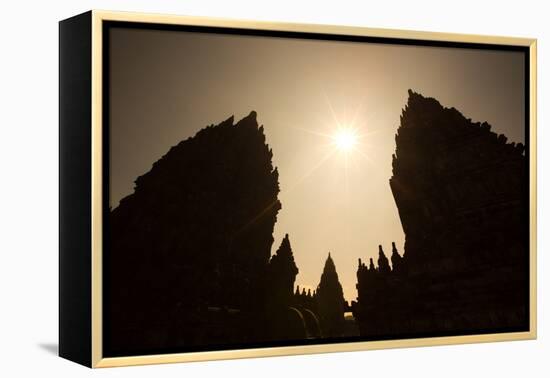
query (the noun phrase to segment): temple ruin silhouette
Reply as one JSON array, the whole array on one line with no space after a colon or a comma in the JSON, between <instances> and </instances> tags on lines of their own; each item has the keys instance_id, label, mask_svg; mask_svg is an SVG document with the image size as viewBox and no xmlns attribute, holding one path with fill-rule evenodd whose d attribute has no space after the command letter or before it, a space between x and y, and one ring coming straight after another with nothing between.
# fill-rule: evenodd
<instances>
[{"instance_id":1,"label":"temple ruin silhouette","mask_svg":"<svg viewBox=\"0 0 550 378\"><path fill-rule=\"evenodd\" d=\"M280 210L278 171L272 162L273 153L267 144L263 126L258 125L255 112L235 123L233 118L205 128L175 146L154 164L150 171L136 179L134 192L121 200L119 206L110 212L105 237L108 247L104 256L104 354L110 356L238 347L268 343L295 343L301 340L375 339L520 330L528 329L528 249L526 221L528 206L526 159L523 144L507 143L506 136L495 134L487 123L473 123L454 108L443 108L437 100L409 91L408 103L402 113L393 160L393 175L389 181L406 238L403 254L393 244L390 260L380 245L376 264L371 257L368 266L360 259L357 274L357 300L346 304L333 258L329 252L318 284L313 291L294 286L299 269L295 262L291 241L292 229L285 235L272 257L273 230ZM306 251L323 255L327 251Z\"/></svg>"},{"instance_id":2,"label":"temple ruin silhouette","mask_svg":"<svg viewBox=\"0 0 550 378\"><path fill-rule=\"evenodd\" d=\"M363 337L374 338L414 335L485 333L528 330L528 194L525 149L523 144L507 143L507 137L492 132L489 123L472 123L454 108L445 108L437 101L409 90L409 96L396 136L396 151L393 157L393 174L390 185L406 237L403 256L392 244L391 267L381 245L376 266L371 258L368 266L360 260L357 272L358 301L352 305Z\"/></svg>"},{"instance_id":3,"label":"temple ruin silhouette","mask_svg":"<svg viewBox=\"0 0 550 378\"><path fill-rule=\"evenodd\" d=\"M145 174L136 179L134 193L124 198L110 214L110 245L108 265L109 283L107 344L112 354L177 347L239 343L266 339L257 322L265 323L265 309L260 306L266 296L266 277L273 239L273 228L281 205L277 197L279 192L278 173L271 163L272 152L265 142L264 128L257 125L256 112L252 112L234 125L233 116L216 126L212 125L201 130L194 136L173 147Z\"/></svg>"},{"instance_id":4,"label":"temple ruin silhouette","mask_svg":"<svg viewBox=\"0 0 550 378\"><path fill-rule=\"evenodd\" d=\"M255 111L251 114L234 124L233 117L219 124L207 127L172 148L145 174L136 179L134 193L124 198L110 214L107 236L109 248L106 258L106 289L105 350L108 355L122 355L190 348L197 349L215 346L240 345L263 342L317 338L324 334L333 335L332 328L324 332L323 327L332 327L333 318L321 321L316 304L306 304L294 296L294 284L298 269L295 263L288 233L277 251L271 258L274 225L281 205L278 199L279 187L277 170L272 164L272 152L266 143L263 127L258 125ZM340 287L334 265L331 259L327 263L330 277L320 280L323 303L331 303L332 287Z\"/></svg>"}]
</instances>

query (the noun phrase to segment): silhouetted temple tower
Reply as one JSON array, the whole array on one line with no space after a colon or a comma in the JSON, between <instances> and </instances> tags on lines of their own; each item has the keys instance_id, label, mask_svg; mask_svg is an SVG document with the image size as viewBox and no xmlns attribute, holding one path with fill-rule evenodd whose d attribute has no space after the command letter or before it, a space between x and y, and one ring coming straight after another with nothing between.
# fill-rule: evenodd
<instances>
[{"instance_id":1,"label":"silhouetted temple tower","mask_svg":"<svg viewBox=\"0 0 550 378\"><path fill-rule=\"evenodd\" d=\"M390 184L405 235L404 253L402 258L392 244L392 270L388 268L387 259L380 248L377 271L372 264L368 270L361 262L357 272L358 301L354 309L363 336L396 336L441 333L452 334L500 331L523 331L528 329L528 211L529 207L526 162L523 144L509 143L504 135L494 133L486 122L474 123L454 108L444 108L437 100L409 91L408 103L402 113L396 136L396 149L392 163L393 173Z\"/></svg>"},{"instance_id":2,"label":"silhouetted temple tower","mask_svg":"<svg viewBox=\"0 0 550 378\"><path fill-rule=\"evenodd\" d=\"M403 258L399 253L396 247L395 242L392 242L392 253L391 257L392 265L392 269L395 271L399 271L402 267L402 262Z\"/></svg>"},{"instance_id":3,"label":"silhouetted temple tower","mask_svg":"<svg viewBox=\"0 0 550 378\"><path fill-rule=\"evenodd\" d=\"M280 305L284 305L286 307L290 306L293 300L293 289L296 276L299 271L295 263L293 254L288 234L286 234L282 241L280 246L276 252L272 257L269 264L268 277L269 296L270 300Z\"/></svg>"},{"instance_id":4,"label":"silhouetted temple tower","mask_svg":"<svg viewBox=\"0 0 550 378\"><path fill-rule=\"evenodd\" d=\"M321 277L320 282L317 288L316 293L318 308L324 335L330 337L334 337L341 336L344 322L344 313L345 301L341 284L340 284L333 259L329 252Z\"/></svg>"},{"instance_id":5,"label":"silhouetted temple tower","mask_svg":"<svg viewBox=\"0 0 550 378\"><path fill-rule=\"evenodd\" d=\"M272 152L266 142L263 126L259 126L253 110L248 116L235 123L233 116L217 125L208 126L198 131L196 135L178 143L152 164L151 170L135 180L135 192L121 200L119 206L112 210L108 218L109 253L105 255L106 270L104 274L111 284L105 307L110 321L105 336L105 348L111 353L139 353L147 350L235 343L263 340L267 273L273 240L273 231L280 205L278 173L272 162Z\"/></svg>"},{"instance_id":6,"label":"silhouetted temple tower","mask_svg":"<svg viewBox=\"0 0 550 378\"><path fill-rule=\"evenodd\" d=\"M391 270L388 259L385 255L383 250L382 245L379 245L378 270L379 268L380 273L384 273L382 274L389 273Z\"/></svg>"}]
</instances>

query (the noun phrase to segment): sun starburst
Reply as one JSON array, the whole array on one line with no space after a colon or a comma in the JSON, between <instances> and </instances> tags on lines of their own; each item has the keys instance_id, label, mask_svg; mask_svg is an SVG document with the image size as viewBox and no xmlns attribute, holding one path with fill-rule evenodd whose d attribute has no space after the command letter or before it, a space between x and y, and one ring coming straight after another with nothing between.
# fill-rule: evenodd
<instances>
[{"instance_id":1,"label":"sun starburst","mask_svg":"<svg viewBox=\"0 0 550 378\"><path fill-rule=\"evenodd\" d=\"M358 136L356 132L350 127L345 127L347 128L342 128L336 131L332 137L332 141L337 149L343 152L349 152L353 150L358 143Z\"/></svg>"}]
</instances>

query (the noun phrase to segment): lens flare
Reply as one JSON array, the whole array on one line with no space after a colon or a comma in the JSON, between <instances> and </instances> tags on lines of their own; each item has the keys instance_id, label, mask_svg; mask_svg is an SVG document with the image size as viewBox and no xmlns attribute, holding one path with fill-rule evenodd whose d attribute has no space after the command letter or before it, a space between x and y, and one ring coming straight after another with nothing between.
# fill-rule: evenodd
<instances>
[{"instance_id":1,"label":"lens flare","mask_svg":"<svg viewBox=\"0 0 550 378\"><path fill-rule=\"evenodd\" d=\"M333 137L333 141L337 149L342 150L340 151L346 152L350 151L357 145L358 139L357 135L350 129L342 129L337 131Z\"/></svg>"}]
</instances>

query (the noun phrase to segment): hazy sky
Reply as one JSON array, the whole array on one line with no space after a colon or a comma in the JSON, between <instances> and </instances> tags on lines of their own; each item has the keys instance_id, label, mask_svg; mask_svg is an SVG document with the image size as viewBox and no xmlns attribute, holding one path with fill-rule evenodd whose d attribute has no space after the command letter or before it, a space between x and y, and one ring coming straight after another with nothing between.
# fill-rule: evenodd
<instances>
[{"instance_id":1,"label":"hazy sky","mask_svg":"<svg viewBox=\"0 0 550 378\"><path fill-rule=\"evenodd\" d=\"M111 29L111 64L111 207L116 207L120 199L132 193L135 179L151 169L152 165L174 145L210 124L217 124L232 115L238 120L254 109L258 114L258 122L264 125L267 141L274 153L273 162L279 171L281 210L275 227L273 253L278 247L285 233L289 234L299 272L296 283L302 287L314 289L318 283L327 254L331 251L347 300L356 299L357 258L377 257L380 243L389 257L393 240L403 254L404 235L390 187L392 153L396 150L394 137L409 88L429 97L435 97L445 106L456 108L473 121L488 121L496 132L503 133L512 141L524 142L524 64L522 53L358 43L129 29ZM319 134L333 135L339 124L344 126L353 124L363 136L353 152L345 153L334 149L330 138Z\"/></svg>"}]
</instances>

